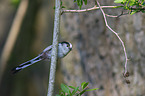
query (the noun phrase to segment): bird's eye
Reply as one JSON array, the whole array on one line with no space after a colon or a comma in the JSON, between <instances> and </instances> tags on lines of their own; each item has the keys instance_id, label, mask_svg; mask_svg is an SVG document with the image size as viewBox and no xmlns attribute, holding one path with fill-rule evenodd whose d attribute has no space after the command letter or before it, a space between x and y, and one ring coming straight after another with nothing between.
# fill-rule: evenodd
<instances>
[{"instance_id":1,"label":"bird's eye","mask_svg":"<svg viewBox=\"0 0 145 96\"><path fill-rule=\"evenodd\" d=\"M68 47L69 47L68 43L67 46Z\"/></svg>"}]
</instances>

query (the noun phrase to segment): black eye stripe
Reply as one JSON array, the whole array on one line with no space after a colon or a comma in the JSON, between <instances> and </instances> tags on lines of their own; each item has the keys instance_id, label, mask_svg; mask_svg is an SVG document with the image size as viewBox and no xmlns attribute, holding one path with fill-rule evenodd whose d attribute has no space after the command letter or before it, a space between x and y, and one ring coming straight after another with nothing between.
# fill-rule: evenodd
<instances>
[{"instance_id":1,"label":"black eye stripe","mask_svg":"<svg viewBox=\"0 0 145 96\"><path fill-rule=\"evenodd\" d=\"M67 47L70 47L70 44L68 42L64 41L60 43L63 44L67 44Z\"/></svg>"}]
</instances>

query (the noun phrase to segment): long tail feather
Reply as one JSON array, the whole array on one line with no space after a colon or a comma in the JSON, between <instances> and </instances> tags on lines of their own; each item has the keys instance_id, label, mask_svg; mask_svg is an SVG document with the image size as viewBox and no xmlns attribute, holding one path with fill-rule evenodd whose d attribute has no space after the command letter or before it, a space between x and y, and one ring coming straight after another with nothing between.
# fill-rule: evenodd
<instances>
[{"instance_id":1,"label":"long tail feather","mask_svg":"<svg viewBox=\"0 0 145 96\"><path fill-rule=\"evenodd\" d=\"M11 70L12 72L12 74L14 74L27 67L37 62L42 60L43 59L40 54L39 56L38 54L38 56L28 61L23 63L16 67Z\"/></svg>"}]
</instances>

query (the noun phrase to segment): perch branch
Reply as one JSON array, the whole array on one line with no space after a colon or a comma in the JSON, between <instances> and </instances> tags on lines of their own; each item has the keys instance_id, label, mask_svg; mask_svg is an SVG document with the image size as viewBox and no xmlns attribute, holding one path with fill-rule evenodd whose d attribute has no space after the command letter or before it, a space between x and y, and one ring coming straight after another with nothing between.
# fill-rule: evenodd
<instances>
[{"instance_id":1,"label":"perch branch","mask_svg":"<svg viewBox=\"0 0 145 96\"><path fill-rule=\"evenodd\" d=\"M60 26L60 0L55 0L55 14L54 25L53 40L53 44L51 56L51 61L50 74L49 78L48 91L47 96L53 96L54 90L55 75L56 69L57 58L58 44L59 31L61 30L59 30Z\"/></svg>"}]
</instances>

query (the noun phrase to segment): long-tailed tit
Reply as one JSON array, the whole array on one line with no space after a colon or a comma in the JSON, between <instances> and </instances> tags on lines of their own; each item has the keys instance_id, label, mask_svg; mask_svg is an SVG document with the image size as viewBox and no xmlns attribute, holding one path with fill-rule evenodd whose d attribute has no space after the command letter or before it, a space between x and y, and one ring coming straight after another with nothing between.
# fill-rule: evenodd
<instances>
[{"instance_id":1,"label":"long-tailed tit","mask_svg":"<svg viewBox=\"0 0 145 96\"><path fill-rule=\"evenodd\" d=\"M52 45L49 46L42 51L44 52L41 53L36 57L28 61L23 63L16 67L12 69L12 72L13 74L18 72L23 69L37 62L45 59L49 59L50 60L51 59ZM58 58L62 58L66 56L72 49L72 44L68 42L64 41L65 42L60 42L58 45Z\"/></svg>"}]
</instances>

